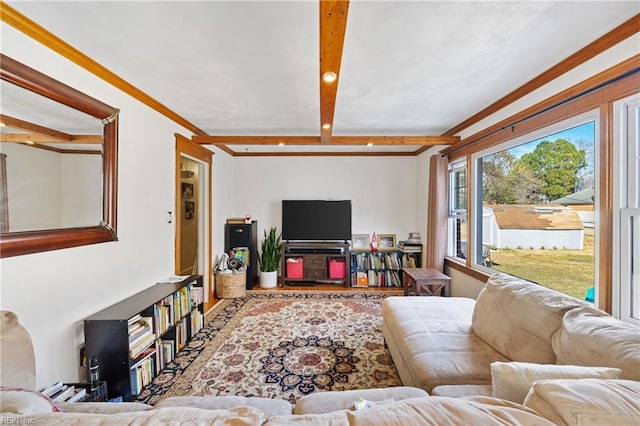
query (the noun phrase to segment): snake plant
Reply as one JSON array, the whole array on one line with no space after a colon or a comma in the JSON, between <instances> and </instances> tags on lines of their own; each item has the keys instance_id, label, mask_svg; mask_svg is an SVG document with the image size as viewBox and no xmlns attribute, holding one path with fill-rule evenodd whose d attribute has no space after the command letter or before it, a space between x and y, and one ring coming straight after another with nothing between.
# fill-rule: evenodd
<instances>
[{"instance_id":1,"label":"snake plant","mask_svg":"<svg viewBox=\"0 0 640 426\"><path fill-rule=\"evenodd\" d=\"M264 239L262 243L262 251L258 250L258 263L262 272L270 272L277 271L281 256L281 234L276 235L276 227L272 227L267 235L266 228L264 231Z\"/></svg>"}]
</instances>

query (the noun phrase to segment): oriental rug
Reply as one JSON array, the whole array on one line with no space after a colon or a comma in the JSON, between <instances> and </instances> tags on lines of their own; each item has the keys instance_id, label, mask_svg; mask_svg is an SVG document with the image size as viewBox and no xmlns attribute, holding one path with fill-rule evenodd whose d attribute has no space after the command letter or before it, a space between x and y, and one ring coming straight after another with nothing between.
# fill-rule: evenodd
<instances>
[{"instance_id":1,"label":"oriental rug","mask_svg":"<svg viewBox=\"0 0 640 426\"><path fill-rule=\"evenodd\" d=\"M315 291L304 292L256 291L243 298L223 300L206 315L204 327L162 372L139 395L138 400L151 404L170 396L238 395L285 399L293 403L302 396L319 391L360 389L402 385L390 355L383 342L381 302L391 294L343 292L335 293Z\"/></svg>"}]
</instances>

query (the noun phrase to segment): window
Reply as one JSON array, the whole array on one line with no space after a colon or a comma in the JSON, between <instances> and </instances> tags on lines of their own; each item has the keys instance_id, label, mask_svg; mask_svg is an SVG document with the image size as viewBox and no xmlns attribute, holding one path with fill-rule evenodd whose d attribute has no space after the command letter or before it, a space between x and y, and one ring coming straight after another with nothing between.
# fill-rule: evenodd
<instances>
[{"instance_id":1,"label":"window","mask_svg":"<svg viewBox=\"0 0 640 426\"><path fill-rule=\"evenodd\" d=\"M473 264L514 275L576 297L594 302L596 292L594 286L595 281L596 197L596 113L591 113L506 142L473 156L474 176L477 183L473 204L475 247L469 251Z\"/></svg>"},{"instance_id":2,"label":"window","mask_svg":"<svg viewBox=\"0 0 640 426\"><path fill-rule=\"evenodd\" d=\"M466 259L467 228L466 224L467 194L466 160L449 164L449 201L448 234L447 255Z\"/></svg>"}]
</instances>

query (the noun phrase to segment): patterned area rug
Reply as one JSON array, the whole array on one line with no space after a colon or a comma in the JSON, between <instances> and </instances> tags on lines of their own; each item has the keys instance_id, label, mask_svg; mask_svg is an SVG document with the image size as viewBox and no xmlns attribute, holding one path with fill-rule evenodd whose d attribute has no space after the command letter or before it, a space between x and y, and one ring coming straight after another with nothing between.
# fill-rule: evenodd
<instances>
[{"instance_id":1,"label":"patterned area rug","mask_svg":"<svg viewBox=\"0 0 640 426\"><path fill-rule=\"evenodd\" d=\"M383 343L381 301L391 294L337 293L313 291L301 293L252 291L247 298L222 300L206 317L205 326L190 343L155 379L138 397L139 401L154 404L162 398L170 396L237 395L285 399L293 403L302 396L318 391L359 389L401 385L400 381L391 358Z\"/></svg>"}]
</instances>

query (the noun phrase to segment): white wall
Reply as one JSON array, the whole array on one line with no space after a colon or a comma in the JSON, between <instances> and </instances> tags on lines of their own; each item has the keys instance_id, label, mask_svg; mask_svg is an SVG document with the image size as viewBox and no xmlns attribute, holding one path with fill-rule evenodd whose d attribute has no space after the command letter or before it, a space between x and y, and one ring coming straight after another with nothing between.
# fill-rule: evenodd
<instances>
[{"instance_id":1,"label":"white wall","mask_svg":"<svg viewBox=\"0 0 640 426\"><path fill-rule=\"evenodd\" d=\"M174 224L169 224L167 211L174 211L175 142L174 133L190 135L188 131L6 25L2 24L2 52L20 61L109 104L120 109L118 180L118 242L114 242L1 259L0 309L15 311L32 336L35 348L37 369L37 386L43 386L57 380L75 381L79 374L78 346L83 342L82 319L149 286L173 273L174 263ZM224 187L224 182L221 178L218 183Z\"/></svg>"},{"instance_id":2,"label":"white wall","mask_svg":"<svg viewBox=\"0 0 640 426\"><path fill-rule=\"evenodd\" d=\"M1 149L7 156L6 160L8 191L8 205L10 230L14 232L34 229L60 228L61 218L60 180L61 166L58 153L32 148L18 144L8 143L3 143Z\"/></svg>"},{"instance_id":3,"label":"white wall","mask_svg":"<svg viewBox=\"0 0 640 426\"><path fill-rule=\"evenodd\" d=\"M352 233L385 233L396 234L398 241L406 239L410 231L426 232L419 226L424 226L424 220L418 220L418 187L419 183L418 174L425 175L425 170L418 171L418 157L362 157L235 157L233 170L234 206L232 216L243 217L247 214L258 220L259 236L262 236L263 230L275 226L281 231L281 200L289 199L352 200Z\"/></svg>"},{"instance_id":4,"label":"white wall","mask_svg":"<svg viewBox=\"0 0 640 426\"><path fill-rule=\"evenodd\" d=\"M74 154L59 154L61 165L60 187L61 213L62 227L85 226L91 226L100 223L102 216L102 171L103 167L101 155Z\"/></svg>"}]
</instances>

